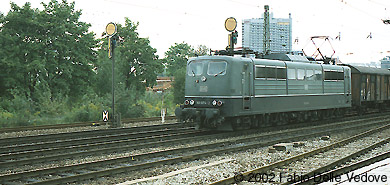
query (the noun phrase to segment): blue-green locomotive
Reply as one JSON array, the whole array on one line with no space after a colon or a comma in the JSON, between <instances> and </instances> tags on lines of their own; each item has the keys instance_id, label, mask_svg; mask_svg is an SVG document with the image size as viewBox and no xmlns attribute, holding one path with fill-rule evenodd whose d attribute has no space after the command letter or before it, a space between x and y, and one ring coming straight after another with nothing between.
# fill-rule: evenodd
<instances>
[{"instance_id":1,"label":"blue-green locomotive","mask_svg":"<svg viewBox=\"0 0 390 185\"><path fill-rule=\"evenodd\" d=\"M195 121L198 127L222 130L232 130L268 126L293 121L320 119L344 114L345 110L352 106L351 81L351 66L345 66L322 64L309 60L303 56L284 54L271 54L261 59L241 57L223 56L203 56L190 59L187 63L187 70L185 86L185 103L175 111L177 117L182 121L189 120Z\"/></svg>"}]
</instances>

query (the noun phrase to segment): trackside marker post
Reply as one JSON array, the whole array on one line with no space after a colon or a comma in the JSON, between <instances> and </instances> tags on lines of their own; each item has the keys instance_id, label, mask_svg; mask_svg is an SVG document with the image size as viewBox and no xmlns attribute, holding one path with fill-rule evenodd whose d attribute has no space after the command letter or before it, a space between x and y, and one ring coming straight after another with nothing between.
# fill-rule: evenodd
<instances>
[{"instance_id":1,"label":"trackside marker post","mask_svg":"<svg viewBox=\"0 0 390 185\"><path fill-rule=\"evenodd\" d=\"M104 110L102 114L103 116L103 121L106 122L109 120L108 114L109 115L107 110Z\"/></svg>"}]
</instances>

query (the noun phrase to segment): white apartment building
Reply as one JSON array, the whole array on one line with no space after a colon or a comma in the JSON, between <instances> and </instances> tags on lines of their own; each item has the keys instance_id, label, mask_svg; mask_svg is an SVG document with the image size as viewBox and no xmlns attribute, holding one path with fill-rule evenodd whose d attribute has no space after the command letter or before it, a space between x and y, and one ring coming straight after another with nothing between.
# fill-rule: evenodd
<instances>
[{"instance_id":1,"label":"white apartment building","mask_svg":"<svg viewBox=\"0 0 390 185\"><path fill-rule=\"evenodd\" d=\"M291 52L292 48L292 19L290 13L288 19L284 18L274 18L272 13L270 13L270 47L271 53L287 52ZM263 18L255 18L251 19L244 19L242 25L242 47L246 47L259 52L263 52L263 48L264 20Z\"/></svg>"}]
</instances>

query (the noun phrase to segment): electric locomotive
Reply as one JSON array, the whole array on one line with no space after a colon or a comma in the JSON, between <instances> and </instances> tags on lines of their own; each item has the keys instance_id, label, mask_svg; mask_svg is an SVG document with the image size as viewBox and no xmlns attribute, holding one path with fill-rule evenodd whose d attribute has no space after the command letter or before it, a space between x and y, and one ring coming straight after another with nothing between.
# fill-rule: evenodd
<instances>
[{"instance_id":1,"label":"electric locomotive","mask_svg":"<svg viewBox=\"0 0 390 185\"><path fill-rule=\"evenodd\" d=\"M260 59L254 58L226 56L203 56L190 59L187 63L187 70L185 86L185 100L183 105L174 112L181 121L190 120L195 121L198 128L207 128L221 130L227 130L246 129L252 127L259 127L287 121L314 118L319 119L343 113L347 107L351 107L351 70L348 66L326 65L310 61L304 56L285 54L271 54Z\"/></svg>"}]
</instances>

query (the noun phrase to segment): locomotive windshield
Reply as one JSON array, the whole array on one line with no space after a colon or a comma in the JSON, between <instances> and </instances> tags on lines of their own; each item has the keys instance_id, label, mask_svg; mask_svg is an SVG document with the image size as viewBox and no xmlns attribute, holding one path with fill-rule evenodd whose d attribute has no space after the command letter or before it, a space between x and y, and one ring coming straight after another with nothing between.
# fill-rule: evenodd
<instances>
[{"instance_id":1,"label":"locomotive windshield","mask_svg":"<svg viewBox=\"0 0 390 185\"><path fill-rule=\"evenodd\" d=\"M203 70L203 63L200 61L192 61L188 66L188 75L191 76L198 76L202 74Z\"/></svg>"},{"instance_id":2,"label":"locomotive windshield","mask_svg":"<svg viewBox=\"0 0 390 185\"><path fill-rule=\"evenodd\" d=\"M207 70L208 75L212 76L225 75L226 73L226 69L227 63L223 61L220 61L216 62L209 62L208 67L208 72Z\"/></svg>"}]
</instances>

